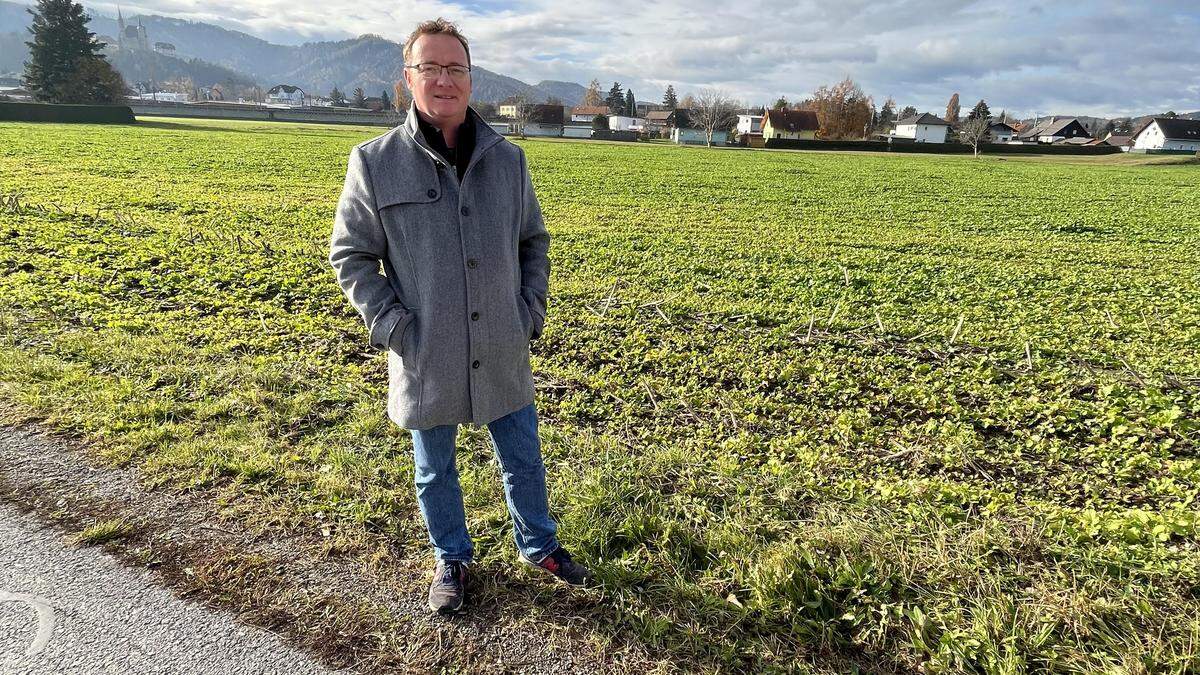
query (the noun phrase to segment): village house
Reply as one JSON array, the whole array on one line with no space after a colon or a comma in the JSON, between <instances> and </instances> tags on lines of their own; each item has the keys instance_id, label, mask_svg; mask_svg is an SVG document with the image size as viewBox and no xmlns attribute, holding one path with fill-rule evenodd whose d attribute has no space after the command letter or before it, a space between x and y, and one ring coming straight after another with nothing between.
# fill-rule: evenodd
<instances>
[{"instance_id":1,"label":"village house","mask_svg":"<svg viewBox=\"0 0 1200 675\"><path fill-rule=\"evenodd\" d=\"M267 103L281 105L287 105L296 107L305 105L305 95L303 90L299 87L286 84L279 84L270 88L267 92Z\"/></svg>"},{"instance_id":2,"label":"village house","mask_svg":"<svg viewBox=\"0 0 1200 675\"><path fill-rule=\"evenodd\" d=\"M1118 147L1127 153L1132 147L1133 143L1133 139L1132 135L1118 135L1110 133L1103 139L1097 139L1096 145L1106 145Z\"/></svg>"},{"instance_id":3,"label":"village house","mask_svg":"<svg viewBox=\"0 0 1200 675\"><path fill-rule=\"evenodd\" d=\"M736 128L738 135L747 134L762 134L762 130L764 115L742 114L738 114Z\"/></svg>"},{"instance_id":4,"label":"village house","mask_svg":"<svg viewBox=\"0 0 1200 675\"><path fill-rule=\"evenodd\" d=\"M1152 120L1132 136L1132 151L1158 150L1163 151L1181 151L1200 152L1200 120L1159 117Z\"/></svg>"},{"instance_id":5,"label":"village house","mask_svg":"<svg viewBox=\"0 0 1200 675\"><path fill-rule=\"evenodd\" d=\"M922 113L898 121L892 137L896 138L911 139L916 143L945 143L947 139L947 134L951 127L950 123L934 115L927 113Z\"/></svg>"},{"instance_id":6,"label":"village house","mask_svg":"<svg viewBox=\"0 0 1200 675\"><path fill-rule=\"evenodd\" d=\"M1089 139L1093 137L1077 118L1056 118L1052 117L1018 134L1017 139L1024 142L1045 144L1060 143L1068 139L1080 138Z\"/></svg>"},{"instance_id":7,"label":"village house","mask_svg":"<svg viewBox=\"0 0 1200 675\"><path fill-rule=\"evenodd\" d=\"M570 112L570 121L574 123L586 123L590 124L596 116L602 115L607 116L609 113L607 106L574 106Z\"/></svg>"},{"instance_id":8,"label":"village house","mask_svg":"<svg viewBox=\"0 0 1200 675\"><path fill-rule=\"evenodd\" d=\"M1001 121L993 121L989 126L987 138L991 143L1009 143L1018 132L1013 126Z\"/></svg>"},{"instance_id":9,"label":"village house","mask_svg":"<svg viewBox=\"0 0 1200 675\"><path fill-rule=\"evenodd\" d=\"M669 129L675 125L676 111L672 110L653 110L647 113L645 122L646 132L651 135L666 136Z\"/></svg>"},{"instance_id":10,"label":"village house","mask_svg":"<svg viewBox=\"0 0 1200 675\"><path fill-rule=\"evenodd\" d=\"M770 110L764 115L761 128L764 141L774 138L783 139L815 139L820 127L816 112L806 110Z\"/></svg>"}]
</instances>

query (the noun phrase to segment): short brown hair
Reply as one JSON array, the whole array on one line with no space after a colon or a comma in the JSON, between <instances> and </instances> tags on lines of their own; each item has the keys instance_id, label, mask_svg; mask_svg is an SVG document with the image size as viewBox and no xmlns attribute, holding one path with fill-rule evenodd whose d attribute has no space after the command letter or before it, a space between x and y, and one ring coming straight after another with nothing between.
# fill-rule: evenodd
<instances>
[{"instance_id":1,"label":"short brown hair","mask_svg":"<svg viewBox=\"0 0 1200 675\"><path fill-rule=\"evenodd\" d=\"M467 39L453 22L440 17L439 18L422 22L413 30L406 40L403 49L403 57L406 65L415 65L408 63L411 58L412 46L419 37L423 35L444 34L453 36L461 43L466 53L468 61L467 65L471 66L471 57Z\"/></svg>"}]
</instances>

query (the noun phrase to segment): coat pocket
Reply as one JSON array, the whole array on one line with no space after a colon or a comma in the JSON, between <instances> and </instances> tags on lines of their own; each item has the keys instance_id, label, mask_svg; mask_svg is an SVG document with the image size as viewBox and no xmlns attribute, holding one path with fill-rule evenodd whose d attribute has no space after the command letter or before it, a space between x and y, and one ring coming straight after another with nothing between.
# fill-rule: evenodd
<instances>
[{"instance_id":1,"label":"coat pocket","mask_svg":"<svg viewBox=\"0 0 1200 675\"><path fill-rule=\"evenodd\" d=\"M532 313L522 295L518 293L516 297L519 318L526 341L531 341L533 335L534 325Z\"/></svg>"},{"instance_id":2,"label":"coat pocket","mask_svg":"<svg viewBox=\"0 0 1200 675\"><path fill-rule=\"evenodd\" d=\"M409 308L412 315L403 326L398 326L391 338L390 345L392 350L400 357L403 367L415 374L419 360L419 347L418 326L419 318L415 310Z\"/></svg>"}]
</instances>

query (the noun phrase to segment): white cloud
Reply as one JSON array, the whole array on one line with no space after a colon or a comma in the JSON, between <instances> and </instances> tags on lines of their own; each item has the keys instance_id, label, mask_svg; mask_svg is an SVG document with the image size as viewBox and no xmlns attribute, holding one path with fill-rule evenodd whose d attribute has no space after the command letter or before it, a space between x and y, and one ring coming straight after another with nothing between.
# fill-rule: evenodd
<instances>
[{"instance_id":1,"label":"white cloud","mask_svg":"<svg viewBox=\"0 0 1200 675\"><path fill-rule=\"evenodd\" d=\"M985 97L995 110L1110 115L1200 109L1200 7L1192 0L1123 1L1105 0L1062 5L1023 0L1006 3L969 0L843 0L833 3L810 0L692 0L572 2L557 0L479 0L472 2L385 0L245 0L234 7L205 0L140 0L138 5L121 5L126 13L144 11L232 25L265 37L337 38L369 32L400 41L417 21L439 15L458 21L471 40L477 64L529 82L550 78L585 83L597 77L607 89L615 79L633 88L642 100L656 100L668 82L682 93L715 84L752 104L772 101L780 94L801 99L818 86L851 76L880 101L890 94L900 104L940 113L951 93L959 91L965 106ZM95 7L111 13L114 4Z\"/></svg>"}]
</instances>

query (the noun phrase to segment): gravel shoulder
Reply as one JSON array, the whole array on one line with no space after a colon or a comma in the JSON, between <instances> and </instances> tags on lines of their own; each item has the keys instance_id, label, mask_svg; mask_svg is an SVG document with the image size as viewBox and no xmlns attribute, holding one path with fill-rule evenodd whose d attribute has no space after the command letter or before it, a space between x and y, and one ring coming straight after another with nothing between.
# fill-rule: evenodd
<instances>
[{"instance_id":1,"label":"gravel shoulder","mask_svg":"<svg viewBox=\"0 0 1200 675\"><path fill-rule=\"evenodd\" d=\"M195 672L201 663L203 671L235 674L270 673L322 674L334 672L312 657L285 644L276 634L239 623L233 614L181 599L154 581L153 572L127 567L97 548L73 548L56 529L42 525L10 505L0 504L0 670L31 675L71 672L113 672L132 673Z\"/></svg>"},{"instance_id":2,"label":"gravel shoulder","mask_svg":"<svg viewBox=\"0 0 1200 675\"><path fill-rule=\"evenodd\" d=\"M432 617L425 606L427 570L404 561L366 563L362 556L322 554L321 542L295 533L251 531L220 514L218 493L143 488L134 469L99 467L82 439L66 439L38 425L0 426L0 591L21 596L10 603L0 597L0 655L23 654L37 639L34 615L39 603L53 608L57 631L36 657L40 661L11 661L18 672L60 672L78 650L94 653L96 662L81 672L113 672L114 664L144 663L146 670L126 669L121 672L196 672L196 654L205 654L205 672L252 672L366 672L581 673L645 671L666 666L616 636L602 637L571 620L556 621L555 608L578 603L584 612L594 598L565 597L570 589L479 574L472 611L462 617ZM125 524L120 536L93 548L79 548L70 541L89 526L105 521ZM217 652L229 654L229 663L206 668Z\"/></svg>"}]
</instances>

